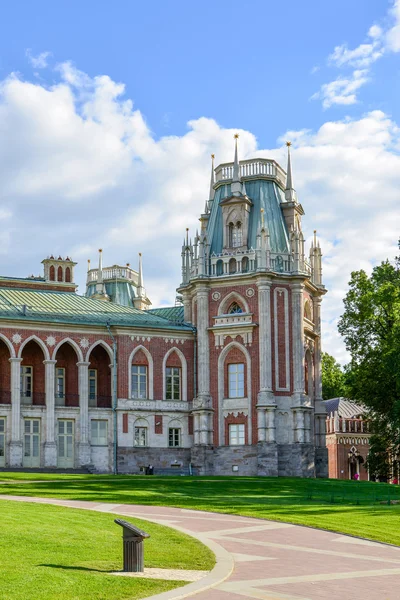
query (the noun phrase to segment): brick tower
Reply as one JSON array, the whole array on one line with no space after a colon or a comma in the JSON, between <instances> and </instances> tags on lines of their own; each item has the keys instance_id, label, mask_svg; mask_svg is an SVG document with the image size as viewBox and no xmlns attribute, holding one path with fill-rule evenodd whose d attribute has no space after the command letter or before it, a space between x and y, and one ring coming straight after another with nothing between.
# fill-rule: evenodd
<instances>
[{"instance_id":1,"label":"brick tower","mask_svg":"<svg viewBox=\"0 0 400 600\"><path fill-rule=\"evenodd\" d=\"M273 160L257 158L238 162L238 135L236 135L234 162L220 165L215 169L213 155L209 198L200 219L201 229L192 243L187 234L182 247L182 283L178 290L183 299L185 319L197 329L197 390L193 404L194 438L191 462L205 474L220 474L310 476L328 474L324 428L325 410L322 404L321 385L320 304L326 290L322 283L321 250L315 234L308 261L305 256L302 228L303 209L297 198L293 183L289 142L287 173Z\"/></svg>"}]
</instances>

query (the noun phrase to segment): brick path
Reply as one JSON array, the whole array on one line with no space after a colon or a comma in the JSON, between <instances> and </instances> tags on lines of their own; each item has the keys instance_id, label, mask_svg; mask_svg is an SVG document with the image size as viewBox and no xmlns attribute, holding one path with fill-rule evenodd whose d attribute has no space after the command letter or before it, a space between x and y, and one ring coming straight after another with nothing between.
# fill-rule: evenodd
<instances>
[{"instance_id":1,"label":"brick path","mask_svg":"<svg viewBox=\"0 0 400 600\"><path fill-rule=\"evenodd\" d=\"M217 557L217 567L202 580L179 589L153 596L153 600L171 600L181 598L194 598L198 600L242 600L246 599L281 600L398 600L400 596L400 548L383 545L333 533L282 523L236 516L186 510L174 508L57 500L0 495L0 499L43 503L108 512L145 519L170 526L193 535L212 548Z\"/></svg>"}]
</instances>

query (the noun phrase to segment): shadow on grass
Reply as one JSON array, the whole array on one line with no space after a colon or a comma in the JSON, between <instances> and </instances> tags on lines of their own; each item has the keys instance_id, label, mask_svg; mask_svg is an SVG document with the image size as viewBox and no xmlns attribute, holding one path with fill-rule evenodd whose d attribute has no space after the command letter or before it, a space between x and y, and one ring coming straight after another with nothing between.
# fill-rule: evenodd
<instances>
[{"instance_id":1,"label":"shadow on grass","mask_svg":"<svg viewBox=\"0 0 400 600\"><path fill-rule=\"evenodd\" d=\"M80 571L93 572L106 573L104 574L117 572L116 570L102 569L91 568L87 567L75 566L60 565L54 564L38 564L37 566L41 567L45 567L57 569L67 570Z\"/></svg>"}]
</instances>

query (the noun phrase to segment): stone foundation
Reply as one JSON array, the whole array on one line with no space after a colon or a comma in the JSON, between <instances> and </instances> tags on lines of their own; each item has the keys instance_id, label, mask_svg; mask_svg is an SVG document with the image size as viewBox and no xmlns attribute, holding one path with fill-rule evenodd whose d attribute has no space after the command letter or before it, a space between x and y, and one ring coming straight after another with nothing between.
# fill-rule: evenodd
<instances>
[{"instance_id":1,"label":"stone foundation","mask_svg":"<svg viewBox=\"0 0 400 600\"><path fill-rule=\"evenodd\" d=\"M310 444L280 444L278 447L278 476L295 477L315 477L315 447Z\"/></svg>"},{"instance_id":2,"label":"stone foundation","mask_svg":"<svg viewBox=\"0 0 400 600\"><path fill-rule=\"evenodd\" d=\"M278 447L276 443L271 443L259 442L257 446L257 475L262 476L271 476L275 477L278 476Z\"/></svg>"},{"instance_id":3,"label":"stone foundation","mask_svg":"<svg viewBox=\"0 0 400 600\"><path fill-rule=\"evenodd\" d=\"M317 447L315 450L315 465L316 477L321 478L329 478L328 471L328 449L325 447Z\"/></svg>"},{"instance_id":4,"label":"stone foundation","mask_svg":"<svg viewBox=\"0 0 400 600\"><path fill-rule=\"evenodd\" d=\"M153 448L145 447L141 448L123 447L118 448L118 473L123 474L139 474L142 468L152 465L156 474L158 472L173 473L175 469L179 476L182 472L189 473L189 465L191 461L191 452L190 448Z\"/></svg>"}]
</instances>

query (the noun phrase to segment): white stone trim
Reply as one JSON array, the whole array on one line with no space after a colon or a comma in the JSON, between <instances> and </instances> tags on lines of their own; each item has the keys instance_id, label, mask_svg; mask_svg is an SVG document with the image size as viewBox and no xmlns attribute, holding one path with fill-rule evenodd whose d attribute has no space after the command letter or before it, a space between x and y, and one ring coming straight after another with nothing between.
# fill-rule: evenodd
<instances>
[{"instance_id":1,"label":"white stone trim","mask_svg":"<svg viewBox=\"0 0 400 600\"><path fill-rule=\"evenodd\" d=\"M5 343L9 350L10 354L10 358L16 358L15 350L12 344L8 338L4 335L0 333L0 339Z\"/></svg>"},{"instance_id":2,"label":"white stone trim","mask_svg":"<svg viewBox=\"0 0 400 600\"><path fill-rule=\"evenodd\" d=\"M130 355L128 363L128 381L129 399L131 399L132 389L132 375L131 371L133 359L136 353L141 350L143 351L147 359L148 363L148 399L153 401L154 397L154 366L153 359L148 349L141 345L139 345L134 349ZM139 398L134 400L140 400Z\"/></svg>"},{"instance_id":3,"label":"white stone trim","mask_svg":"<svg viewBox=\"0 0 400 600\"><path fill-rule=\"evenodd\" d=\"M85 362L90 362L90 355L92 351L96 346L100 345L105 349L109 356L112 361L113 359L113 354L112 350L108 344L104 341L102 340L98 340L92 344L88 350L86 355Z\"/></svg>"},{"instance_id":4,"label":"white stone trim","mask_svg":"<svg viewBox=\"0 0 400 600\"><path fill-rule=\"evenodd\" d=\"M274 343L275 365L275 389L278 391L290 391L290 372L289 349L289 313L288 290L285 288L274 288ZM284 319L285 341L285 379L286 385L282 387L279 386L279 356L278 349L279 345L278 326L278 293L284 295Z\"/></svg>"},{"instance_id":5,"label":"white stone trim","mask_svg":"<svg viewBox=\"0 0 400 600\"><path fill-rule=\"evenodd\" d=\"M44 354L44 360L50 360L50 355L47 347L43 341L38 337L36 335L32 335L23 341L20 346L18 354L18 358L22 358L22 351L26 344L33 340L38 343L38 344L41 348Z\"/></svg>"},{"instance_id":6,"label":"white stone trim","mask_svg":"<svg viewBox=\"0 0 400 600\"><path fill-rule=\"evenodd\" d=\"M187 401L187 362L185 357L179 348L173 346L165 355L163 359L162 367L163 375L163 400L166 400L166 364L168 358L171 353L176 352L179 357L181 362L182 376L181 385L182 397L182 401Z\"/></svg>"},{"instance_id":7,"label":"white stone trim","mask_svg":"<svg viewBox=\"0 0 400 600\"><path fill-rule=\"evenodd\" d=\"M79 346L75 341L68 337L60 341L55 347L54 352L53 350L52 360L56 360L56 356L57 352L61 346L65 343L67 343L74 348L75 351L77 355L78 361L79 362L84 362L83 355L81 350Z\"/></svg>"},{"instance_id":8,"label":"white stone trim","mask_svg":"<svg viewBox=\"0 0 400 600\"><path fill-rule=\"evenodd\" d=\"M236 347L245 355L247 371L246 370L247 379L248 429L248 438L249 444L251 444L252 438L251 400L251 357L246 347L236 341L232 341L223 349L218 358L218 411L219 433L219 446L225 446L225 441L224 396L224 370L226 356L232 348ZM245 409L240 408L240 412L244 412ZM233 408L227 412L234 412Z\"/></svg>"},{"instance_id":9,"label":"white stone trim","mask_svg":"<svg viewBox=\"0 0 400 600\"><path fill-rule=\"evenodd\" d=\"M247 300L242 295L235 291L232 291L224 297L218 307L218 316L226 314L226 311L231 303L236 300L243 305L245 309L244 311L246 314L250 312L249 306Z\"/></svg>"}]
</instances>

